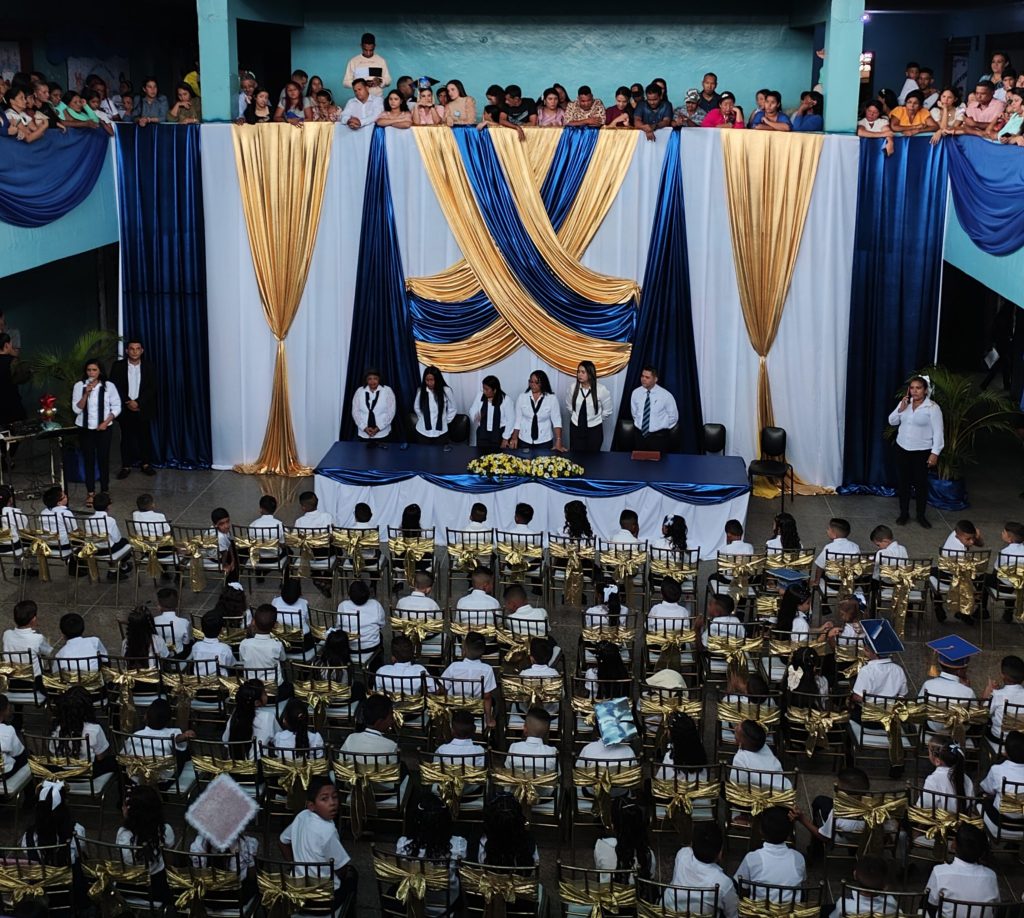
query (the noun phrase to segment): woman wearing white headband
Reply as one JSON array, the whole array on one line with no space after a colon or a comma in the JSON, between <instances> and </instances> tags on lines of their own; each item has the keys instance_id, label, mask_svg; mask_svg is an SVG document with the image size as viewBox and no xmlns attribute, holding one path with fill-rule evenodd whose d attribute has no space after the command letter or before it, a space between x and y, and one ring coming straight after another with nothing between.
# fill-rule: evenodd
<instances>
[{"instance_id":1,"label":"woman wearing white headband","mask_svg":"<svg viewBox=\"0 0 1024 918\"><path fill-rule=\"evenodd\" d=\"M924 528L932 528L925 514L928 495L928 471L936 467L944 444L944 429L941 408L931 400L932 385L928 376L916 375L909 380L906 392L887 420L897 428L896 455L899 508L898 525L908 523L911 489L915 492L917 522Z\"/></svg>"}]
</instances>

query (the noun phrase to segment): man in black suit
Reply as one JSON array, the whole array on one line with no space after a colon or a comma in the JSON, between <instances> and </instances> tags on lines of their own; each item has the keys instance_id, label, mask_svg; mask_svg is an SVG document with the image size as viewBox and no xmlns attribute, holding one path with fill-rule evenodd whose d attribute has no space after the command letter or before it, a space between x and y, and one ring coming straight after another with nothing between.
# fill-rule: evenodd
<instances>
[{"instance_id":1,"label":"man in black suit","mask_svg":"<svg viewBox=\"0 0 1024 918\"><path fill-rule=\"evenodd\" d=\"M112 367L109 378L116 386L122 399L123 409L118 419L121 431L121 468L117 475L119 481L129 476L131 467L135 461L140 461L142 472L147 475L154 475L155 471L151 465L151 449L150 424L156 410L156 380L153 364L143 360L144 348L138 340L132 339L127 342L125 357L115 362Z\"/></svg>"}]
</instances>

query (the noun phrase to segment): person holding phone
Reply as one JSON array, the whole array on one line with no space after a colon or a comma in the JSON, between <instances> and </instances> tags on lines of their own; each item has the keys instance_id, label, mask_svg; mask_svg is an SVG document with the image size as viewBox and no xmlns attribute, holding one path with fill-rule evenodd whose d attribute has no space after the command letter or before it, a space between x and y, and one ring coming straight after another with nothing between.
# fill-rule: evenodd
<instances>
[{"instance_id":1,"label":"person holding phone","mask_svg":"<svg viewBox=\"0 0 1024 918\"><path fill-rule=\"evenodd\" d=\"M386 60L376 52L376 40L374 34L368 32L361 35L361 53L348 60L343 80L343 87L354 89L354 81L361 77L365 82L370 94L377 97L382 96L382 89L392 83Z\"/></svg>"},{"instance_id":2,"label":"person holding phone","mask_svg":"<svg viewBox=\"0 0 1024 918\"><path fill-rule=\"evenodd\" d=\"M924 528L932 528L925 515L928 493L928 469L935 468L944 445L944 427L941 408L930 399L931 383L927 376L917 375L910 379L905 393L889 417L889 423L897 427L896 450L899 511L897 523L904 526L909 520L909 509L911 490L915 492L917 522Z\"/></svg>"},{"instance_id":3,"label":"person holding phone","mask_svg":"<svg viewBox=\"0 0 1024 918\"><path fill-rule=\"evenodd\" d=\"M109 462L113 421L121 413L122 403L116 386L108 384L107 378L98 360L92 359L86 362L83 369L83 378L75 383L72 395L72 404L76 424L80 429L80 447L83 455L85 479L87 490L86 506L91 510L96 491L95 472L98 463L101 491L109 492Z\"/></svg>"}]
</instances>

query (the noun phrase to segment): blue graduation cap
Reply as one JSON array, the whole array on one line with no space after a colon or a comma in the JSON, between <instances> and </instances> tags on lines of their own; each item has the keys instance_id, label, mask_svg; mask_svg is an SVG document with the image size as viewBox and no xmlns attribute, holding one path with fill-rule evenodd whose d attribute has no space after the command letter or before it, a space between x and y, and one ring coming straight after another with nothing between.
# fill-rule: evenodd
<instances>
[{"instance_id":1,"label":"blue graduation cap","mask_svg":"<svg viewBox=\"0 0 1024 918\"><path fill-rule=\"evenodd\" d=\"M940 665L951 668L963 668L967 666L971 657L982 652L979 648L958 635L948 635L927 643L928 647L936 652Z\"/></svg>"},{"instance_id":2,"label":"blue graduation cap","mask_svg":"<svg viewBox=\"0 0 1024 918\"><path fill-rule=\"evenodd\" d=\"M786 588L807 579L807 573L790 569L779 569L771 572L778 582L781 587Z\"/></svg>"},{"instance_id":3,"label":"blue graduation cap","mask_svg":"<svg viewBox=\"0 0 1024 918\"><path fill-rule=\"evenodd\" d=\"M867 641L875 653L880 656L903 652L905 648L903 643L888 621L883 619L862 620L861 624Z\"/></svg>"}]
</instances>

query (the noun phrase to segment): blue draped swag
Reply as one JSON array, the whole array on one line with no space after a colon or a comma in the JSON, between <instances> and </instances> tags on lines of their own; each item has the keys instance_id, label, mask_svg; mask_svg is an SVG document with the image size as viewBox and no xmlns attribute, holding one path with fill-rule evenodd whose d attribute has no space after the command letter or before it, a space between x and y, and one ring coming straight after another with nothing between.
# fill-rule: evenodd
<instances>
[{"instance_id":1,"label":"blue draped swag","mask_svg":"<svg viewBox=\"0 0 1024 918\"><path fill-rule=\"evenodd\" d=\"M675 395L679 412L677 448L687 454L700 452L703 421L693 330L680 150L680 132L676 130L670 134L659 184L658 196L642 287L639 319L618 414L620 419L631 419L630 395L639 384L643 367L649 363L659 370L659 384ZM614 442L613 449L629 449L633 444Z\"/></svg>"},{"instance_id":2,"label":"blue draped swag","mask_svg":"<svg viewBox=\"0 0 1024 918\"><path fill-rule=\"evenodd\" d=\"M956 215L963 229L975 244L985 252L995 255L1011 254L1024 247L1024 156L1019 148L990 142L976 137L945 138L941 145L947 148L949 178Z\"/></svg>"},{"instance_id":3,"label":"blue draped swag","mask_svg":"<svg viewBox=\"0 0 1024 918\"><path fill-rule=\"evenodd\" d=\"M65 135L55 129L46 131L43 137L29 145L5 136L0 137L0 221L20 227L40 227L59 219L83 202L92 191L102 170L109 148L109 137L104 130L68 130Z\"/></svg>"},{"instance_id":4,"label":"blue draped swag","mask_svg":"<svg viewBox=\"0 0 1024 918\"><path fill-rule=\"evenodd\" d=\"M204 224L199 125L150 125L142 128L119 125L116 134L118 162L118 199L121 246L123 319L126 338L138 338L145 348L145 359L153 363L157 372L157 413L152 426L155 465L186 469L209 468L212 463Z\"/></svg>"},{"instance_id":5,"label":"blue draped swag","mask_svg":"<svg viewBox=\"0 0 1024 918\"><path fill-rule=\"evenodd\" d=\"M397 400L397 410L393 430L398 438L404 438L408 426L405 413L412 406L403 402L403 397L415 392L420 382L411 321L406 298L404 274L394 218L386 144L387 128L376 127L372 138L367 167L346 387L346 397L342 413L341 439L354 439L357 433L350 409L353 394L365 383L365 371L371 367L380 371L382 383L393 387Z\"/></svg>"},{"instance_id":6,"label":"blue draped swag","mask_svg":"<svg viewBox=\"0 0 1024 918\"><path fill-rule=\"evenodd\" d=\"M886 157L883 140L865 139L860 140L858 200L854 247L847 382L843 493L891 494L894 480L893 445L882 437L899 388L908 377L933 361L937 329L946 199L948 140L934 146L922 138L896 138L894 154Z\"/></svg>"},{"instance_id":7,"label":"blue draped swag","mask_svg":"<svg viewBox=\"0 0 1024 918\"><path fill-rule=\"evenodd\" d=\"M558 281L547 267L522 224L503 171L487 132L466 128L454 132L476 199L489 231L502 252L517 252L517 260L509 265L533 298L554 318L566 326L595 338L630 341L636 318L633 303L598 307L574 294ZM561 228L577 195L598 139L598 129L573 129L563 131L541 190L541 196L555 231ZM480 331L498 318L498 314L484 292L460 303L442 303L407 294L416 340L431 343L454 343Z\"/></svg>"}]
</instances>

